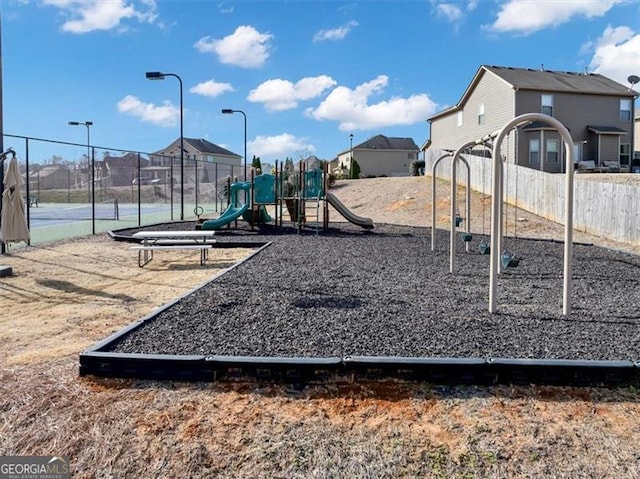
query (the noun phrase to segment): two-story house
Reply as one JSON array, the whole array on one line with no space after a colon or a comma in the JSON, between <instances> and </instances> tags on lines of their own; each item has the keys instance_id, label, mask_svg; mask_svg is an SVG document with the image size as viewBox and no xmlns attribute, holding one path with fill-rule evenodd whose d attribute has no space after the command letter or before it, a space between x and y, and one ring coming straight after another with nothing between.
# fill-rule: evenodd
<instances>
[{"instance_id":1,"label":"two-story house","mask_svg":"<svg viewBox=\"0 0 640 479\"><path fill-rule=\"evenodd\" d=\"M129 152L119 156L115 156L108 152L103 156L103 162L108 173L109 185L114 186L127 186L137 179L137 175L138 165L142 168L148 167L149 160L136 153Z\"/></svg>"},{"instance_id":2,"label":"two-story house","mask_svg":"<svg viewBox=\"0 0 640 479\"><path fill-rule=\"evenodd\" d=\"M330 163L332 171L344 170L349 171L351 167L351 158L357 161L362 177L381 176L409 176L411 162L418 159L418 155L420 150L412 138L389 137L379 134L349 149L338 154L337 158Z\"/></svg>"},{"instance_id":3,"label":"two-story house","mask_svg":"<svg viewBox=\"0 0 640 479\"><path fill-rule=\"evenodd\" d=\"M195 183L196 179L200 183L214 182L216 179L228 176L243 176L245 170L241 168L243 157L222 147L203 139L185 138L183 140L184 153L183 151L184 164L182 168L185 176L185 183ZM180 137L165 148L152 153L149 158L149 165L143 168L143 175L153 178L165 178L168 184L169 177L173 179L173 184L180 184Z\"/></svg>"},{"instance_id":4,"label":"two-story house","mask_svg":"<svg viewBox=\"0 0 640 479\"><path fill-rule=\"evenodd\" d=\"M630 166L634 141L634 101L638 93L600 74L577 73L482 65L478 70L457 104L430 117L430 148L442 150L456 150L460 145L483 137L503 127L507 122L524 113L541 113L554 117L568 129L573 139L574 158L578 161L591 159L598 166L613 163L620 165L625 172ZM565 172L562 140L555 130L545 123L533 122L518 128L509 138L509 152L516 158L507 158L510 162L547 172Z\"/></svg>"}]
</instances>

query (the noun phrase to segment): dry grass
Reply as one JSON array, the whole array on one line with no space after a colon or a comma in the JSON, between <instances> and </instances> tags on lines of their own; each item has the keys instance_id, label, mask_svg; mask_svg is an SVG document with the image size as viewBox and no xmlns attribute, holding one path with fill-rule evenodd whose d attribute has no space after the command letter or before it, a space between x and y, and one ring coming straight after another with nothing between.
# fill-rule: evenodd
<instances>
[{"instance_id":1,"label":"dry grass","mask_svg":"<svg viewBox=\"0 0 640 479\"><path fill-rule=\"evenodd\" d=\"M513 477L640 478L640 405L638 391L632 387L614 389L542 387L447 387L391 381L377 382L318 384L300 388L254 382L200 383L193 384L87 378L77 376L77 355L82 349L188 290L232 262L232 258L212 260L212 267L200 269L193 257L162 257L140 270L126 246L112 244L100 237L15 253L2 260L15 266L17 277L0 280L1 315L0 320L0 455L69 455L74 478L145 478L149 477L284 478ZM426 211L419 192L397 195L379 210L383 215Z\"/></svg>"},{"instance_id":2,"label":"dry grass","mask_svg":"<svg viewBox=\"0 0 640 479\"><path fill-rule=\"evenodd\" d=\"M354 477L388 478L405 477L639 477L640 464L636 445L640 434L640 412L637 391L629 388L610 390L535 387L447 388L392 382L316 385L300 391L283 386L254 383L185 384L77 378L75 357L2 369L0 380L0 454L69 455L76 477L229 477Z\"/></svg>"}]
</instances>

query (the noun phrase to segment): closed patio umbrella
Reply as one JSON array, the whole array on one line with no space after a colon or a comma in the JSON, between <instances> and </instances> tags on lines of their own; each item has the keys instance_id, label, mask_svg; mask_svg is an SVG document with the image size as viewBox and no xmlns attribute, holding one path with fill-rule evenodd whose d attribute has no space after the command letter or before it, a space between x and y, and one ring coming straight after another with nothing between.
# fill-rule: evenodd
<instances>
[{"instance_id":1,"label":"closed patio umbrella","mask_svg":"<svg viewBox=\"0 0 640 479\"><path fill-rule=\"evenodd\" d=\"M22 193L22 188L23 180L20 174L17 159L13 157L10 162L4 178L4 190L2 194L2 212L0 220L0 241L5 243L25 241L29 241L30 237L25 214L25 203Z\"/></svg>"}]
</instances>

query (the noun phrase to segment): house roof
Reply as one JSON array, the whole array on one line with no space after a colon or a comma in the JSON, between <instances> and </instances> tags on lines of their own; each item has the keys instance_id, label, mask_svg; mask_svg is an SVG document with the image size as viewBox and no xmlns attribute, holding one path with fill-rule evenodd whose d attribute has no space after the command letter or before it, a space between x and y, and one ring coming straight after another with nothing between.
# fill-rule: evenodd
<instances>
[{"instance_id":1,"label":"house roof","mask_svg":"<svg viewBox=\"0 0 640 479\"><path fill-rule=\"evenodd\" d=\"M204 139L196 139L183 137L183 142L189 145L201 154L209 154L242 158L242 156L215 144ZM180 138L178 138L167 147L161 150L155 152L152 154L161 155L166 151L175 147L179 147Z\"/></svg>"},{"instance_id":2,"label":"house roof","mask_svg":"<svg viewBox=\"0 0 640 479\"><path fill-rule=\"evenodd\" d=\"M538 90L557 92L568 92L590 94L625 96L633 97L638 92L633 92L626 86L620 84L600 74L556 71L540 69L531 69L483 65L482 68L493 73L517 89Z\"/></svg>"},{"instance_id":3,"label":"house roof","mask_svg":"<svg viewBox=\"0 0 640 479\"><path fill-rule=\"evenodd\" d=\"M587 125L587 129L597 134L601 134L622 135L627 134L628 132L615 126L597 126Z\"/></svg>"},{"instance_id":4,"label":"house roof","mask_svg":"<svg viewBox=\"0 0 640 479\"><path fill-rule=\"evenodd\" d=\"M551 130L555 130L556 128L550 124L544 121L540 121L536 120L529 123L523 127L523 130L542 130L546 129ZM567 126L563 124L568 131L571 131Z\"/></svg>"},{"instance_id":5,"label":"house roof","mask_svg":"<svg viewBox=\"0 0 640 479\"><path fill-rule=\"evenodd\" d=\"M429 121L460 109L464 104L484 75L488 73L496 76L502 80L514 90L530 90L563 93L573 93L599 95L611 95L634 98L640 94L635 91L600 74L594 73L568 72L536 69L483 65L479 68L457 104L430 117Z\"/></svg>"},{"instance_id":6,"label":"house roof","mask_svg":"<svg viewBox=\"0 0 640 479\"><path fill-rule=\"evenodd\" d=\"M184 138L184 141L188 143L200 153L208 153L212 154L232 156L241 157L241 156L229 150L208 141L204 139L196 139Z\"/></svg>"},{"instance_id":7,"label":"house roof","mask_svg":"<svg viewBox=\"0 0 640 479\"><path fill-rule=\"evenodd\" d=\"M419 148L412 138L387 137L383 135L379 134L354 147L353 149L364 150L378 149L383 150L399 150L418 151Z\"/></svg>"}]
</instances>

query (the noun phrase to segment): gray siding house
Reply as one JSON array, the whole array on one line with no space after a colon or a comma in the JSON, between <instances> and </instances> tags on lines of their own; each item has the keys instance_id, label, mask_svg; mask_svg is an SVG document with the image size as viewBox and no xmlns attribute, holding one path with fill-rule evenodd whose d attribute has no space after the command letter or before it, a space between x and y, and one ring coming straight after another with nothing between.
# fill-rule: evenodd
<instances>
[{"instance_id":1,"label":"gray siding house","mask_svg":"<svg viewBox=\"0 0 640 479\"><path fill-rule=\"evenodd\" d=\"M412 161L417 160L420 149L412 138L387 137L379 134L348 150L339 153L336 159L331 162L331 170L337 173L341 170L349 171L351 166L351 156L359 164L362 177L383 176L408 176L410 171L410 165Z\"/></svg>"},{"instance_id":2,"label":"gray siding house","mask_svg":"<svg viewBox=\"0 0 640 479\"><path fill-rule=\"evenodd\" d=\"M501 128L510 120L524 113L542 113L556 118L568 129L574 142L573 148L576 161L593 161L596 166L615 165L627 171L630 166L634 141L634 101L638 93L602 75L482 65L479 69L457 104L429 118L431 134L427 147L439 150L455 150L464 143L480 138ZM561 138L553 128L540 122L533 122L518 129L507 138L506 153L509 162L547 172L565 172L564 155Z\"/></svg>"},{"instance_id":3,"label":"gray siding house","mask_svg":"<svg viewBox=\"0 0 640 479\"><path fill-rule=\"evenodd\" d=\"M214 182L219 178L229 176L243 176L245 171L241 168L243 157L222 147L203 139L185 138L183 139L184 153L184 167L185 183L194 183L196 179L200 183ZM149 165L143 168L142 176L165 179L169 184L169 179L173 177L173 184L180 183L180 137L165 148L152 153L149 158Z\"/></svg>"}]
</instances>

